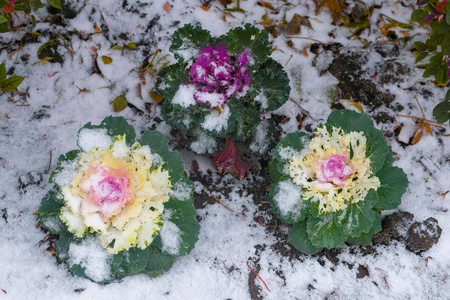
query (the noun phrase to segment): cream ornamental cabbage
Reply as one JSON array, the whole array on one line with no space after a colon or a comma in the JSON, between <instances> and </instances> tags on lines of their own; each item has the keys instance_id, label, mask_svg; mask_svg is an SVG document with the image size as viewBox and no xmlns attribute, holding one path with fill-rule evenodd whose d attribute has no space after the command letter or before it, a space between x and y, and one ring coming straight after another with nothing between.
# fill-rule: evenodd
<instances>
[{"instance_id":1,"label":"cream ornamental cabbage","mask_svg":"<svg viewBox=\"0 0 450 300\"><path fill-rule=\"evenodd\" d=\"M372 172L370 166L370 159L366 157L366 138L362 132L354 132L344 133L342 129L333 126L331 134L327 131L326 127L318 128L316 137L312 138L309 147L307 155L302 157L293 155L289 167L289 172L292 179L296 184L302 186L304 190L303 197L312 201L319 201L319 211L325 213L343 210L351 203L357 203L363 200L370 189L376 190L380 185L380 181Z\"/></svg>"},{"instance_id":2,"label":"cream ornamental cabbage","mask_svg":"<svg viewBox=\"0 0 450 300\"><path fill-rule=\"evenodd\" d=\"M162 214L165 202L169 200L172 187L168 171L154 165L154 160L148 147L142 147L137 141L129 148L125 141L125 134L116 138L109 150L103 151L95 147L87 153L83 153L78 163L77 174L70 184L63 187L62 192L65 203L61 210L60 218L74 235L81 238L87 233L97 232L103 247L113 254L135 247L145 249L162 228L163 222Z\"/></svg>"}]
</instances>

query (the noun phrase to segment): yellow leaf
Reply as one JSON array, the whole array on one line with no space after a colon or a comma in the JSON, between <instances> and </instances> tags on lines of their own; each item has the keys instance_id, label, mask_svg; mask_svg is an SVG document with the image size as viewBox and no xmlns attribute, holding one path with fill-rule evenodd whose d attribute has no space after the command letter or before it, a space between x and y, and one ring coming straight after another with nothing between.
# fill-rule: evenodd
<instances>
[{"instance_id":1,"label":"yellow leaf","mask_svg":"<svg viewBox=\"0 0 450 300\"><path fill-rule=\"evenodd\" d=\"M110 64L114 61L113 60L111 57L106 56L102 56L102 60L105 65Z\"/></svg>"},{"instance_id":2,"label":"yellow leaf","mask_svg":"<svg viewBox=\"0 0 450 300\"><path fill-rule=\"evenodd\" d=\"M153 90L152 91L151 89L150 94L152 98L155 102L160 103L163 101L164 97L164 96L157 93Z\"/></svg>"},{"instance_id":3,"label":"yellow leaf","mask_svg":"<svg viewBox=\"0 0 450 300\"><path fill-rule=\"evenodd\" d=\"M270 9L273 10L274 8L272 4L268 2L262 1L258 1L258 4L262 6Z\"/></svg>"},{"instance_id":4,"label":"yellow leaf","mask_svg":"<svg viewBox=\"0 0 450 300\"><path fill-rule=\"evenodd\" d=\"M364 112L363 108L360 103L357 102L350 99L343 99L355 107L361 112Z\"/></svg>"},{"instance_id":5,"label":"yellow leaf","mask_svg":"<svg viewBox=\"0 0 450 300\"><path fill-rule=\"evenodd\" d=\"M266 20L259 22L259 24L265 26L271 24L273 21L273 19L266 19Z\"/></svg>"},{"instance_id":6,"label":"yellow leaf","mask_svg":"<svg viewBox=\"0 0 450 300\"><path fill-rule=\"evenodd\" d=\"M101 29L100 28L96 23L95 27L94 27L96 32L99 33L101 32Z\"/></svg>"},{"instance_id":7,"label":"yellow leaf","mask_svg":"<svg viewBox=\"0 0 450 300\"><path fill-rule=\"evenodd\" d=\"M199 7L205 11L209 11L209 7L203 6L201 6Z\"/></svg>"}]
</instances>

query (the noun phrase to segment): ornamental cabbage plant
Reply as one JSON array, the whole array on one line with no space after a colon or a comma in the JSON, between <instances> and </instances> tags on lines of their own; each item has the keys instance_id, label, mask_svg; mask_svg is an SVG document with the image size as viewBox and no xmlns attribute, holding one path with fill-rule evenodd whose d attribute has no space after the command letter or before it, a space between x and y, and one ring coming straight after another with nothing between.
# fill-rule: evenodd
<instances>
[{"instance_id":1,"label":"ornamental cabbage plant","mask_svg":"<svg viewBox=\"0 0 450 300\"><path fill-rule=\"evenodd\" d=\"M200 27L188 24L174 32L171 49L177 62L161 70L156 86L157 92L163 95L162 112L164 119L175 129L183 131L192 137L191 149L199 154L203 154L217 147L215 138L230 138L236 141L245 141L251 138L262 119L262 114L278 109L288 100L290 90L288 78L281 65L270 57L271 51L267 32L259 30L250 24L230 30L227 34L213 38L208 31ZM208 145L208 150L203 150L198 144ZM200 139L207 142L196 142Z\"/></svg>"},{"instance_id":2,"label":"ornamental cabbage plant","mask_svg":"<svg viewBox=\"0 0 450 300\"><path fill-rule=\"evenodd\" d=\"M81 150L74 150L60 156L57 168L51 175L50 180L55 186L43 199L39 211L40 223L52 233L58 235L57 256L60 260L66 262L71 272L99 283L105 283L117 278L140 273L156 276L169 269L177 256L186 255L192 250L198 238L199 228L193 203L193 183L189 180L182 164L181 155L168 149L168 140L158 131L145 131L140 142L135 142L134 128L121 117L108 117L99 125L86 124L78 133L78 144Z\"/></svg>"},{"instance_id":3,"label":"ornamental cabbage plant","mask_svg":"<svg viewBox=\"0 0 450 300\"><path fill-rule=\"evenodd\" d=\"M326 123L317 127L314 137L310 138L306 133L296 132L288 134L275 148L275 157L269 166L269 171L274 184L269 193L269 198L274 214L285 223L294 225L289 232L289 240L292 245L304 253L313 254L325 248L336 248L347 242L359 244L369 244L373 235L381 230L380 211L397 208L408 185L407 175L400 168L393 166L393 154L381 131L375 128L371 119L365 114L347 110L332 111Z\"/></svg>"}]
</instances>

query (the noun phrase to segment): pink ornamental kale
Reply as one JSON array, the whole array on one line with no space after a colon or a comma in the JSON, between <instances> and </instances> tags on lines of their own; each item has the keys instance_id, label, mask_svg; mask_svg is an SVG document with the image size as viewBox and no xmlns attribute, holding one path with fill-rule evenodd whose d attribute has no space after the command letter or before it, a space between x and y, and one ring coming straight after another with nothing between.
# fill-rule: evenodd
<instances>
[{"instance_id":1,"label":"pink ornamental kale","mask_svg":"<svg viewBox=\"0 0 450 300\"><path fill-rule=\"evenodd\" d=\"M193 64L189 73L197 89L195 93L195 100L199 103L209 104L211 108L223 105L234 95L243 96L247 91L250 84L250 74L246 67L249 63L248 54L248 50L244 52L233 62L227 51L228 46L222 45L215 48L211 46L203 48L199 53L198 60Z\"/></svg>"},{"instance_id":2,"label":"pink ornamental kale","mask_svg":"<svg viewBox=\"0 0 450 300\"><path fill-rule=\"evenodd\" d=\"M320 160L317 162L318 166L316 170L316 174L317 178L320 182L331 182L334 184L342 187L347 184L343 181L346 179L352 174L357 171L350 166L346 165L347 157L336 154L329 156L329 159L324 161Z\"/></svg>"}]
</instances>

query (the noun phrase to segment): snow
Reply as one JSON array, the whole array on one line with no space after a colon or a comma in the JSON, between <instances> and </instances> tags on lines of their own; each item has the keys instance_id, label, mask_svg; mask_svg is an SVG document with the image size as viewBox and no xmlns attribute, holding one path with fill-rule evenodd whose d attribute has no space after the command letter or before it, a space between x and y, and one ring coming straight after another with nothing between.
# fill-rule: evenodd
<instances>
[{"instance_id":1,"label":"snow","mask_svg":"<svg viewBox=\"0 0 450 300\"><path fill-rule=\"evenodd\" d=\"M112 137L107 134L106 129L88 129L84 128L79 131L78 137L78 144L81 150L86 153L93 149L98 148L101 150L108 150L112 143Z\"/></svg>"},{"instance_id":2,"label":"snow","mask_svg":"<svg viewBox=\"0 0 450 300\"><path fill-rule=\"evenodd\" d=\"M165 0L144 1L96 0L86 2L66 1L77 14L65 28L53 23L54 29L48 30L49 24L43 22L49 15L45 8L36 12L37 26L27 30L41 30L33 43L20 31L0 34L3 49L0 59L13 74L26 77L19 89L28 95L0 93L0 299L225 299L250 299L248 262L253 267L259 266L259 275L266 281L271 293L257 277L255 282L263 299L450 299L449 273L450 223L449 163L450 139L434 131L433 135L425 134L419 143L405 147L393 137L387 138L395 154L395 165L404 169L411 183L397 210L411 212L419 222L431 217L437 219L443 231L438 243L421 255L412 254L400 243L377 247L377 255L365 255L359 250L344 245L335 265L324 257L306 256L290 258L283 255L272 246L280 242L268 228L259 225L255 218L261 216L268 222L273 216L261 208L268 205L257 203L249 188L255 186L259 175L253 173L240 182L229 175L221 177L214 171L208 158L182 152L184 160L195 159L204 175L210 168L216 188L227 188L231 193L217 192L213 194L232 211L218 204L209 204L196 210L201 224L199 239L195 248L189 255L177 258L173 268L155 279L142 274L115 281L105 286L71 275L65 264L58 264L54 256L46 250L49 244L41 241L48 235L37 226L37 218L34 214L39 208L41 200L52 187L48 180L60 155L77 148L77 131L88 122L97 125L108 115L124 116L139 134L148 129L157 129L169 136L170 129L165 122L156 122L155 117L161 119L160 108L149 96L162 63L157 64L145 74L139 74L158 48L162 50L155 60L165 57L171 63L175 61L169 49L174 31L185 23L200 24L216 37L247 22L259 27L264 13L276 20L285 15L288 22L295 13L309 17L313 30L303 26L300 34L289 39L283 34L271 39L274 50L272 57L284 67L290 79L292 99L275 112L290 119L282 125L285 134L299 129L297 116L307 110L308 116L303 122L313 127L324 122L331 111L331 95L337 93L337 79L327 73L320 76L320 70L327 67L329 57L325 57L313 68L314 54L309 51L309 43L340 43L345 46L363 47L361 42L353 38L345 26L333 27L330 12L323 8L316 16L316 1L308 0L301 5L285 5L284 1L272 1L280 10L278 14L256 4L257 0L239 1L246 14L232 12L233 17L224 13L218 1L213 2L208 12L200 8L200 1L170 0L171 12L164 11ZM431 78L422 78L423 70L414 67L413 40L422 40L426 31L419 27L411 31L411 41L400 47L401 58L412 70L402 83L389 86L389 92L396 96L393 105L400 104L405 107L401 114L422 117L415 96L421 105L427 118L431 120L433 107L443 99L446 90L435 87ZM367 0L368 5L378 4L382 8L374 9L371 30L362 33L361 38L374 42L391 43L387 37L380 34L377 21L382 14L408 24L414 1ZM104 263L109 255L98 245L90 245L89 240L70 249L71 261L84 264L93 278L106 278L108 271ZM50 32L72 32L73 59L67 48L58 45L57 50L65 62L39 64L38 48L51 39ZM393 132L397 126L403 125L400 139L405 142L414 131L415 121L409 118L395 116L395 122L375 125L386 132ZM111 103L118 95L124 95L135 106L116 113ZM19 187L18 179L31 171L42 174L43 181ZM217 129L217 117L226 125L226 110L216 114L206 121L210 130ZM75 174L61 172L54 179L61 186L68 185ZM166 247L175 251L177 246L168 221ZM137 43L137 49L113 50L111 46L131 43ZM211 194L206 184L196 181L196 192ZM380 57L371 56L365 67L376 69L373 64L383 62ZM105 147L109 145L99 132L95 145ZM359 266L367 267L369 276L357 278ZM102 64L102 55L113 57L113 64ZM433 91L434 96L425 98L421 91ZM84 149L93 146L94 141L82 142ZM182 55L187 57L197 54L187 49ZM374 116L387 108L367 112ZM98 64L101 74L95 71L93 60ZM292 40L293 48L287 47L287 40ZM192 165L184 161L188 173ZM104 30L96 33L95 24Z\"/></svg>"},{"instance_id":3,"label":"snow","mask_svg":"<svg viewBox=\"0 0 450 300\"><path fill-rule=\"evenodd\" d=\"M72 243L69 248L69 265L80 264L85 270L86 275L97 281L105 280L109 278L111 273L109 262L113 256L100 244L99 240L91 236L83 240L81 244Z\"/></svg>"},{"instance_id":4,"label":"snow","mask_svg":"<svg viewBox=\"0 0 450 300\"><path fill-rule=\"evenodd\" d=\"M177 104L185 108L195 104L196 102L194 96L194 95L196 91L196 87L193 85L180 85L180 86L176 93L175 94L173 100L172 98L172 103Z\"/></svg>"},{"instance_id":5,"label":"snow","mask_svg":"<svg viewBox=\"0 0 450 300\"><path fill-rule=\"evenodd\" d=\"M289 214L289 212L297 212L294 214L292 214L292 218L295 219L300 216L301 211L303 202L301 196L302 192L302 188L289 179L290 180L283 181L279 183L279 192L275 198L274 196L274 200L282 215L285 216Z\"/></svg>"}]
</instances>

